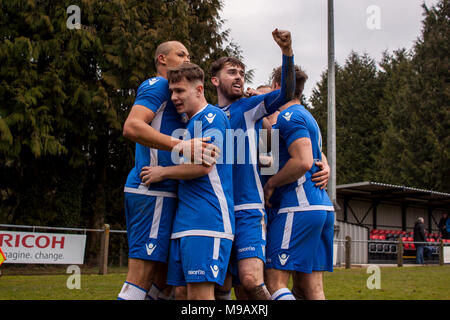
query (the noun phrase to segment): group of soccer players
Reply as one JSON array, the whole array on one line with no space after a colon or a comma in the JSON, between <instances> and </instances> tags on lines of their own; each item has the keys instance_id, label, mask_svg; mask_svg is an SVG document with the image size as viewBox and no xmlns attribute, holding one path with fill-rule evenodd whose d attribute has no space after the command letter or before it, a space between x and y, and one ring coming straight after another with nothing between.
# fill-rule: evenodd
<instances>
[{"instance_id":1,"label":"group of soccer players","mask_svg":"<svg viewBox=\"0 0 450 320\"><path fill-rule=\"evenodd\" d=\"M129 272L117 299L127 300L168 299L173 295L175 299L230 299L231 285L234 285L237 299L266 300L319 299L323 298L322 271L332 271L332 248L334 217L333 207L324 189L328 178L329 168L321 151L321 136L316 121L299 102L307 77L301 69L294 65L291 32L276 29L272 34L282 53L282 65L278 70L279 77L273 81L273 91L244 98L245 65L234 57L222 57L211 65L211 81L217 90L218 106L209 105L204 96L204 71L190 61L189 51L178 41L163 42L154 52L157 76L144 81L137 90L136 100L124 125L124 136L136 142L135 165L128 176L124 191L129 251ZM265 128L272 129L264 118L276 112L280 112L272 128L279 130L279 171L262 182L258 162L259 129ZM231 145L222 141L231 129L239 143ZM294 278L294 293L287 288L290 275Z\"/></svg>"}]
</instances>

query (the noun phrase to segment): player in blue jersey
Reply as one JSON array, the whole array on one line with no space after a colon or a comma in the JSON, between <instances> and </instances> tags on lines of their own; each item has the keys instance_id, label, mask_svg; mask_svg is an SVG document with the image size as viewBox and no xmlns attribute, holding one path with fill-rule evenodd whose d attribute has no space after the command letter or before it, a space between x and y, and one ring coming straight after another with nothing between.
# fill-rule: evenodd
<instances>
[{"instance_id":1,"label":"player in blue jersey","mask_svg":"<svg viewBox=\"0 0 450 320\"><path fill-rule=\"evenodd\" d=\"M175 286L175 299L186 298L190 300L203 299L214 299L214 290L215 284L222 285L226 275L234 234L234 212L232 174L232 165L225 162L228 146L225 142L230 125L226 115L222 110L207 103L204 94L204 73L196 64L186 63L176 68L170 70L168 74L169 86L172 93L172 100L179 113L186 113L189 119L185 134L187 138L201 136L206 136L214 138L213 143L218 145L221 150L221 156L216 165L208 168L199 164L189 163L166 167L147 167L142 170L141 176L143 182L152 186L168 179L180 179L178 194L178 207L174 221L170 251L168 277L168 284ZM183 289L186 285L188 289L184 298Z\"/></svg>"},{"instance_id":2,"label":"player in blue jersey","mask_svg":"<svg viewBox=\"0 0 450 320\"><path fill-rule=\"evenodd\" d=\"M315 162L315 165L319 167L319 171L313 174L312 181L316 182L316 186L320 187L322 189L326 188L329 179L330 169L327 159L324 153L322 151L322 157L321 161ZM282 69L283 68L279 67L274 69L271 76L272 82L271 86L273 91L281 87L281 81ZM274 125L280 112L275 112L275 113L265 118L265 120L267 119L270 125ZM270 135L267 139L267 141L270 141Z\"/></svg>"},{"instance_id":3,"label":"player in blue jersey","mask_svg":"<svg viewBox=\"0 0 450 320\"><path fill-rule=\"evenodd\" d=\"M174 149L182 152L187 144L192 145L195 141L183 141L171 137L173 131L185 126L180 115L176 111L170 100L170 94L167 79L167 68L175 67L190 60L189 52L184 45L176 41L168 41L159 45L155 53L155 62L158 76L146 80L138 88L134 104L124 125L123 133L126 138L136 142L135 165L129 174L125 186L125 206L129 252L128 274L118 298L123 299L145 299L155 275L157 269L167 260L173 216L176 209L176 202L177 182L173 180L164 181L149 188L142 184L139 175L142 167L150 165L168 166L173 164L170 151ZM205 165L210 165L214 162L213 151L211 158L206 151ZM199 141L203 148L210 149L211 144ZM155 289L149 294L156 296Z\"/></svg>"},{"instance_id":4,"label":"player in blue jersey","mask_svg":"<svg viewBox=\"0 0 450 320\"><path fill-rule=\"evenodd\" d=\"M274 40L281 47L283 64L283 79L281 89L262 95L244 98L244 84L245 66L240 60L230 57L223 57L214 62L211 67L211 81L217 89L218 105L229 117L231 126L234 131L235 141L233 172L236 231L233 253L233 257L237 260L237 267L240 281L248 298L253 299L270 299L270 295L264 283L264 273L266 230L266 217L264 206L263 190L260 180L258 164L257 148L259 137L259 131L262 127L262 117L272 113L292 98L294 91L294 77L291 32L276 29L272 32ZM238 298L243 298L237 290Z\"/></svg>"},{"instance_id":5,"label":"player in blue jersey","mask_svg":"<svg viewBox=\"0 0 450 320\"><path fill-rule=\"evenodd\" d=\"M296 90L294 99L281 108L275 128L279 130L280 141L279 152L279 160L280 168L279 172L270 178L264 186L264 193L267 206L276 208L276 212L272 212L268 227L267 248L266 281L269 290L274 300L293 300L294 296L287 287L289 277L296 271L295 287L301 289L306 299L323 299L322 271L332 271L334 219L334 208L325 190L318 186L312 181L312 177L320 168L314 163L322 159L322 139L319 127L313 116L300 104L301 96L307 76L300 68L296 67Z\"/></svg>"}]
</instances>

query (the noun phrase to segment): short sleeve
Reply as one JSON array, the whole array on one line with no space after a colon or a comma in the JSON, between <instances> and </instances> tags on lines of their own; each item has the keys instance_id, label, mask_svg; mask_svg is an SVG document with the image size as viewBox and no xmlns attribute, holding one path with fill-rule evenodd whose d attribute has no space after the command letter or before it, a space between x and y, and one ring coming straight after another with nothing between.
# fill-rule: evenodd
<instances>
[{"instance_id":1,"label":"short sleeve","mask_svg":"<svg viewBox=\"0 0 450 320\"><path fill-rule=\"evenodd\" d=\"M170 97L167 80L162 78L152 78L143 82L138 88L134 105L141 105L151 110L156 113L164 104Z\"/></svg>"},{"instance_id":2,"label":"short sleeve","mask_svg":"<svg viewBox=\"0 0 450 320\"><path fill-rule=\"evenodd\" d=\"M299 112L293 111L285 110L278 115L276 128L280 130L280 135L285 141L288 148L292 143L298 139L303 138L310 138L310 136L305 119Z\"/></svg>"}]
</instances>

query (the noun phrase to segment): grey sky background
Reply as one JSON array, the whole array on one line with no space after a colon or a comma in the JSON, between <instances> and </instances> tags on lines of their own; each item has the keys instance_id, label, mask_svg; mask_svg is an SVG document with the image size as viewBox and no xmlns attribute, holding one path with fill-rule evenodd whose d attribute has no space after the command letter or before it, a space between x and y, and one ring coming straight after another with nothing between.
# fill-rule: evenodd
<instances>
[{"instance_id":1,"label":"grey sky background","mask_svg":"<svg viewBox=\"0 0 450 320\"><path fill-rule=\"evenodd\" d=\"M281 64L281 53L279 48L273 40L271 33L275 28L289 30L292 34L295 63L300 65L307 73L309 78L305 86L305 95L309 99L313 88L320 79L321 74L327 69L327 0L224 0L224 6L220 16L225 20L224 29L230 29L230 39L239 45L243 52L244 61L248 69L255 69L254 83L246 85L256 88L258 85L267 83L272 69ZM383 52L387 50L391 52L400 48L410 49L421 32L423 16L422 2L430 8L438 0L335 0L335 56L338 63L342 66L352 50L361 53L366 52L379 63ZM380 29L370 29L367 24L368 20L374 22L374 11L366 12L370 6L377 6L379 10Z\"/></svg>"}]
</instances>

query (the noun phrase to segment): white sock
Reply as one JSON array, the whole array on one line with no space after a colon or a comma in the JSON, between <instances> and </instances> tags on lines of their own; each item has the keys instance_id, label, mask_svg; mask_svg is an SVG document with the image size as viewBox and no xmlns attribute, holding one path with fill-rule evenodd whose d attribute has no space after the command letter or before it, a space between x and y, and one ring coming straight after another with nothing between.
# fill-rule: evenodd
<instances>
[{"instance_id":1,"label":"white sock","mask_svg":"<svg viewBox=\"0 0 450 320\"><path fill-rule=\"evenodd\" d=\"M118 296L118 300L145 300L146 294L147 296L146 290L134 284L133 284L126 281L125 282Z\"/></svg>"},{"instance_id":2,"label":"white sock","mask_svg":"<svg viewBox=\"0 0 450 320\"><path fill-rule=\"evenodd\" d=\"M158 297L161 292L161 290L154 284L153 283L147 294L146 299L147 300L158 300Z\"/></svg>"},{"instance_id":3,"label":"white sock","mask_svg":"<svg viewBox=\"0 0 450 320\"><path fill-rule=\"evenodd\" d=\"M278 290L271 296L272 300L295 300L295 298L291 292L288 288L283 288Z\"/></svg>"}]
</instances>

